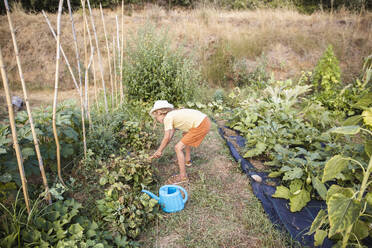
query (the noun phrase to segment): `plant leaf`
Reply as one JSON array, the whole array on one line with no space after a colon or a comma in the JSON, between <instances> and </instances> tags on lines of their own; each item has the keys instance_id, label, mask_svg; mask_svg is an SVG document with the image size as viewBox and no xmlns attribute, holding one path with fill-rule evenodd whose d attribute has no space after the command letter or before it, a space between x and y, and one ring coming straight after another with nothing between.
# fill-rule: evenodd
<instances>
[{"instance_id":1,"label":"plant leaf","mask_svg":"<svg viewBox=\"0 0 372 248\"><path fill-rule=\"evenodd\" d=\"M319 229L318 229L315 234L314 237L314 246L320 246L322 245L324 240L327 235L327 231L326 231Z\"/></svg>"},{"instance_id":2,"label":"plant leaf","mask_svg":"<svg viewBox=\"0 0 372 248\"><path fill-rule=\"evenodd\" d=\"M22 151L22 155L24 159L26 159L31 156L35 155L35 153L34 148L30 147L25 147L27 148L23 148Z\"/></svg>"},{"instance_id":3,"label":"plant leaf","mask_svg":"<svg viewBox=\"0 0 372 248\"><path fill-rule=\"evenodd\" d=\"M303 189L296 195L291 195L289 201L290 199L290 210L291 212L295 212L299 211L304 207L305 207L310 200L310 194L307 190Z\"/></svg>"},{"instance_id":4,"label":"plant leaf","mask_svg":"<svg viewBox=\"0 0 372 248\"><path fill-rule=\"evenodd\" d=\"M303 169L298 167L294 167L296 168L293 168L289 171L285 172L285 174L283 178L283 180L289 180L300 179L302 177L303 173Z\"/></svg>"},{"instance_id":5,"label":"plant leaf","mask_svg":"<svg viewBox=\"0 0 372 248\"><path fill-rule=\"evenodd\" d=\"M357 221L354 225L352 231L358 239L359 240L361 240L367 237L369 234L368 229L369 231L369 227L366 222L360 221L362 220L357 220ZM350 237L352 238L350 239L355 240L355 237L353 236Z\"/></svg>"},{"instance_id":6,"label":"plant leaf","mask_svg":"<svg viewBox=\"0 0 372 248\"><path fill-rule=\"evenodd\" d=\"M327 190L325 186L318 178L313 176L312 179L312 184L313 186L316 190L320 196L323 200L326 200Z\"/></svg>"},{"instance_id":7,"label":"plant leaf","mask_svg":"<svg viewBox=\"0 0 372 248\"><path fill-rule=\"evenodd\" d=\"M353 105L352 106L359 109L363 109L363 110L369 107L370 105L371 107L372 101L372 92L369 92L360 99L359 100L358 102Z\"/></svg>"},{"instance_id":8,"label":"plant leaf","mask_svg":"<svg viewBox=\"0 0 372 248\"><path fill-rule=\"evenodd\" d=\"M331 180L334 178L341 172L345 169L348 163L348 160L340 155L337 155L333 157L328 161L327 162L324 168L324 172L322 180L323 183L327 181Z\"/></svg>"},{"instance_id":9,"label":"plant leaf","mask_svg":"<svg viewBox=\"0 0 372 248\"><path fill-rule=\"evenodd\" d=\"M367 154L368 157L371 157L372 153L372 140L368 140L364 145L364 149L366 154Z\"/></svg>"},{"instance_id":10,"label":"plant leaf","mask_svg":"<svg viewBox=\"0 0 372 248\"><path fill-rule=\"evenodd\" d=\"M275 178L283 174L283 172L281 171L274 171L276 172L271 172L268 176L268 177L273 178Z\"/></svg>"},{"instance_id":11,"label":"plant leaf","mask_svg":"<svg viewBox=\"0 0 372 248\"><path fill-rule=\"evenodd\" d=\"M5 183L7 183L11 181L12 179L12 175L7 172L4 173L4 174L0 176L0 182Z\"/></svg>"},{"instance_id":12,"label":"plant leaf","mask_svg":"<svg viewBox=\"0 0 372 248\"><path fill-rule=\"evenodd\" d=\"M348 135L354 135L360 132L360 126L354 125L352 126L348 126L336 127L329 130L329 132L341 134Z\"/></svg>"},{"instance_id":13,"label":"plant leaf","mask_svg":"<svg viewBox=\"0 0 372 248\"><path fill-rule=\"evenodd\" d=\"M331 237L337 233L344 232L347 228L355 223L358 219L361 208L361 204L357 201L342 194L336 193L331 196L328 203L328 210L330 225L329 236Z\"/></svg>"},{"instance_id":14,"label":"plant leaf","mask_svg":"<svg viewBox=\"0 0 372 248\"><path fill-rule=\"evenodd\" d=\"M362 116L360 115L357 115L350 117L344 121L342 123L343 126L347 126L356 125L362 120Z\"/></svg>"},{"instance_id":15,"label":"plant leaf","mask_svg":"<svg viewBox=\"0 0 372 248\"><path fill-rule=\"evenodd\" d=\"M308 235L310 235L316 231L316 230L320 228L322 224L327 217L327 215L326 213L322 208L318 213L316 217L312 223L311 227L308 233Z\"/></svg>"},{"instance_id":16,"label":"plant leaf","mask_svg":"<svg viewBox=\"0 0 372 248\"><path fill-rule=\"evenodd\" d=\"M372 126L372 107L371 107L366 110L362 112L362 115L364 123L369 126Z\"/></svg>"},{"instance_id":17,"label":"plant leaf","mask_svg":"<svg viewBox=\"0 0 372 248\"><path fill-rule=\"evenodd\" d=\"M328 205L328 203L330 198L333 194L338 193L342 194L347 197L351 198L354 194L354 191L350 188L344 188L335 184L328 189L327 194L326 201Z\"/></svg>"},{"instance_id":18,"label":"plant leaf","mask_svg":"<svg viewBox=\"0 0 372 248\"><path fill-rule=\"evenodd\" d=\"M367 203L372 207L372 192L368 192L370 193L367 193L366 198Z\"/></svg>"},{"instance_id":19,"label":"plant leaf","mask_svg":"<svg viewBox=\"0 0 372 248\"><path fill-rule=\"evenodd\" d=\"M279 198L289 199L290 195L290 192L288 188L284 186L278 186L276 189L275 194L272 195L272 197Z\"/></svg>"}]
</instances>

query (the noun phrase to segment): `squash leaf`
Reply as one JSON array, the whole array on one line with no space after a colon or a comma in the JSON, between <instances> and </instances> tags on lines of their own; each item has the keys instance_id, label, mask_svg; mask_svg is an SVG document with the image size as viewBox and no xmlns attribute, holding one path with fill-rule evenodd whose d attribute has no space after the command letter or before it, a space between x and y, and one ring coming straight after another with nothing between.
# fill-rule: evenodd
<instances>
[{"instance_id":1,"label":"squash leaf","mask_svg":"<svg viewBox=\"0 0 372 248\"><path fill-rule=\"evenodd\" d=\"M329 236L331 237L338 233L344 232L347 228L355 223L358 219L361 208L361 203L340 193L334 193L330 198L328 204L328 210L330 225Z\"/></svg>"},{"instance_id":2,"label":"squash leaf","mask_svg":"<svg viewBox=\"0 0 372 248\"><path fill-rule=\"evenodd\" d=\"M372 126L372 107L368 108L368 109L363 111L362 114L363 119L364 123L368 126Z\"/></svg>"},{"instance_id":3,"label":"squash leaf","mask_svg":"<svg viewBox=\"0 0 372 248\"><path fill-rule=\"evenodd\" d=\"M313 176L312 179L312 184L314 188L315 188L319 195L323 200L326 200L327 190L325 186L318 178Z\"/></svg>"},{"instance_id":4,"label":"squash leaf","mask_svg":"<svg viewBox=\"0 0 372 248\"><path fill-rule=\"evenodd\" d=\"M349 135L354 135L360 132L360 126L354 125L352 126L348 126L336 127L329 130L329 132L340 134Z\"/></svg>"},{"instance_id":5,"label":"squash leaf","mask_svg":"<svg viewBox=\"0 0 372 248\"><path fill-rule=\"evenodd\" d=\"M276 189L275 194L272 195L272 197L279 198L289 199L290 197L290 192L288 188L284 186L278 186Z\"/></svg>"},{"instance_id":6,"label":"squash leaf","mask_svg":"<svg viewBox=\"0 0 372 248\"><path fill-rule=\"evenodd\" d=\"M340 155L337 155L333 157L326 163L324 170L324 172L322 180L323 183L333 179L337 177L337 175L345 169L348 163L348 160Z\"/></svg>"},{"instance_id":7,"label":"squash leaf","mask_svg":"<svg viewBox=\"0 0 372 248\"><path fill-rule=\"evenodd\" d=\"M316 230L320 228L324 221L327 217L327 215L326 213L322 208L318 213L316 217L312 223L312 224L308 233L306 234L310 235L316 231Z\"/></svg>"},{"instance_id":8,"label":"squash leaf","mask_svg":"<svg viewBox=\"0 0 372 248\"><path fill-rule=\"evenodd\" d=\"M322 245L324 240L327 235L327 231L326 231L319 229L318 229L315 234L314 237L314 246L320 246Z\"/></svg>"},{"instance_id":9,"label":"squash leaf","mask_svg":"<svg viewBox=\"0 0 372 248\"><path fill-rule=\"evenodd\" d=\"M305 207L310 200L310 194L307 190L303 189L299 192L291 195L289 201L290 199L290 210L291 212L295 212L299 211L304 207Z\"/></svg>"}]
</instances>

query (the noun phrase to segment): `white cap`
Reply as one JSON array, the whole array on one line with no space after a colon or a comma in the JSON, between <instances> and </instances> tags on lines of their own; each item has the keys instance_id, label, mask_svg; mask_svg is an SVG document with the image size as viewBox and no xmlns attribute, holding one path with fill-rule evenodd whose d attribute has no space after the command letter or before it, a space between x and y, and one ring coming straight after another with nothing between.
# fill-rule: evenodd
<instances>
[{"instance_id":1,"label":"white cap","mask_svg":"<svg viewBox=\"0 0 372 248\"><path fill-rule=\"evenodd\" d=\"M160 109L169 108L173 109L175 107L171 104L167 102L169 101L163 100L158 100L156 101L155 102L153 107L150 111L149 113L153 118L153 112Z\"/></svg>"}]
</instances>

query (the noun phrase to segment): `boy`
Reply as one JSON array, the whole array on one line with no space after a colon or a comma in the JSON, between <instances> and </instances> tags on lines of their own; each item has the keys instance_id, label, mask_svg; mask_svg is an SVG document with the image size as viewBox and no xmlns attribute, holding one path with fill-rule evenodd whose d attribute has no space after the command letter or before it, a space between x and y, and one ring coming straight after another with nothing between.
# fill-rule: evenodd
<instances>
[{"instance_id":1,"label":"boy","mask_svg":"<svg viewBox=\"0 0 372 248\"><path fill-rule=\"evenodd\" d=\"M151 116L164 125L164 136L158 149L150 158L151 159L161 157L164 150L171 140L176 129L183 131L183 137L175 146L175 150L177 157L180 174L168 179L167 183L172 184L178 184L189 181L186 173L185 164L191 167L191 162L190 157L191 147L198 147L210 129L211 123L207 115L197 110L189 109L181 109L175 110L172 104L169 103L165 100L159 100L155 102L153 107L150 112ZM183 151L185 148L185 156Z\"/></svg>"}]
</instances>

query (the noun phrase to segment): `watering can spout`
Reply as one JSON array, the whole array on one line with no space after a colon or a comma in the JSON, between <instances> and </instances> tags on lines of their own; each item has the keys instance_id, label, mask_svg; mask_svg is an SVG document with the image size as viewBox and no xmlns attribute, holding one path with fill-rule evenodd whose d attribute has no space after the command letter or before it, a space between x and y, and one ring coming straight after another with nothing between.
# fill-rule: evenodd
<instances>
[{"instance_id":1,"label":"watering can spout","mask_svg":"<svg viewBox=\"0 0 372 248\"><path fill-rule=\"evenodd\" d=\"M160 200L160 198L151 192L146 190L142 190L142 192L147 194L151 197L158 201Z\"/></svg>"}]
</instances>

